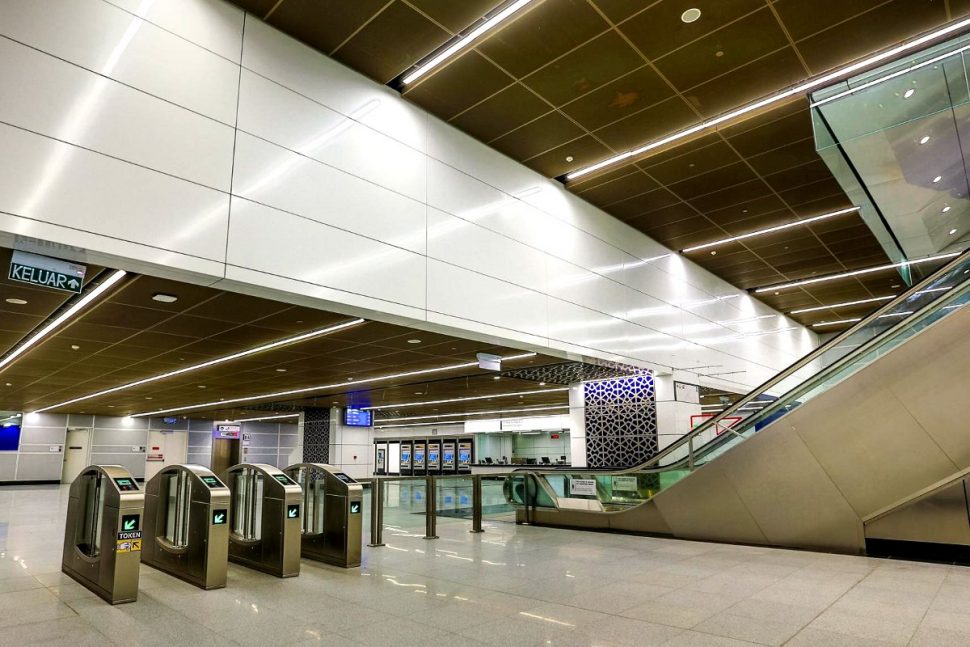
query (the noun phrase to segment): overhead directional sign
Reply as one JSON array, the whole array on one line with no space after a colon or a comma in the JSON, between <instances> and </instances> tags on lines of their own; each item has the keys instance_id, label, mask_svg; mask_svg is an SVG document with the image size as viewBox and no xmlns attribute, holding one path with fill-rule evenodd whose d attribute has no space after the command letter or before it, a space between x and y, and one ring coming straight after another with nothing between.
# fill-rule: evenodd
<instances>
[{"instance_id":1,"label":"overhead directional sign","mask_svg":"<svg viewBox=\"0 0 970 647\"><path fill-rule=\"evenodd\" d=\"M82 288L87 266L40 255L17 251L13 251L9 272L9 278L16 281L74 293L80 293Z\"/></svg>"}]
</instances>

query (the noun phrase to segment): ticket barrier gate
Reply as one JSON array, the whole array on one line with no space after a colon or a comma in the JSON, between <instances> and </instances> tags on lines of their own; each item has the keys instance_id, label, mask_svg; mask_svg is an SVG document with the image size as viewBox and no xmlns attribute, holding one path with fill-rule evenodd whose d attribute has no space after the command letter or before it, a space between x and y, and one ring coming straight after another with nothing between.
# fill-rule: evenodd
<instances>
[{"instance_id":1,"label":"ticket barrier gate","mask_svg":"<svg viewBox=\"0 0 970 647\"><path fill-rule=\"evenodd\" d=\"M68 505L62 563L62 571L111 604L134 602L137 598L142 541L141 536L144 495L131 475L125 468L115 465L92 465L84 468L71 485Z\"/></svg>"},{"instance_id":2,"label":"ticket barrier gate","mask_svg":"<svg viewBox=\"0 0 970 647\"><path fill-rule=\"evenodd\" d=\"M230 490L208 469L199 465L172 465L164 468L145 485L145 502L144 537L142 548L142 562L205 589L223 588L226 584L229 535L229 516Z\"/></svg>"},{"instance_id":3,"label":"ticket barrier gate","mask_svg":"<svg viewBox=\"0 0 970 647\"><path fill-rule=\"evenodd\" d=\"M325 464L309 463L299 463L286 468L284 472L300 485L303 490L302 556L308 558L347 568L359 566L361 561L363 503L363 489L361 485L337 468Z\"/></svg>"},{"instance_id":4,"label":"ticket barrier gate","mask_svg":"<svg viewBox=\"0 0 970 647\"><path fill-rule=\"evenodd\" d=\"M277 467L266 464L239 464L226 471L221 478L230 490L229 560L280 577L298 577L300 570L302 489Z\"/></svg>"}]
</instances>

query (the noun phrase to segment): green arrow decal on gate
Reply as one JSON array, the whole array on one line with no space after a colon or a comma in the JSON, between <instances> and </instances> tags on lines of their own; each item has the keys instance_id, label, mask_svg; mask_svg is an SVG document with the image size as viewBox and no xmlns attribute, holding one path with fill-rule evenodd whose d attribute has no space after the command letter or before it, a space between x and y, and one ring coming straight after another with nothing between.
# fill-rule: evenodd
<instances>
[{"instance_id":1,"label":"green arrow decal on gate","mask_svg":"<svg viewBox=\"0 0 970 647\"><path fill-rule=\"evenodd\" d=\"M292 507L288 510L288 514L289 518L297 518L298 508L294 507Z\"/></svg>"},{"instance_id":2,"label":"green arrow decal on gate","mask_svg":"<svg viewBox=\"0 0 970 647\"><path fill-rule=\"evenodd\" d=\"M224 514L220 513L219 513L215 515L214 521L216 524L220 524L224 522L225 516Z\"/></svg>"},{"instance_id":3,"label":"green arrow decal on gate","mask_svg":"<svg viewBox=\"0 0 970 647\"><path fill-rule=\"evenodd\" d=\"M135 530L137 521L136 519L131 519L129 520L125 520L123 524L123 530L128 531Z\"/></svg>"}]
</instances>

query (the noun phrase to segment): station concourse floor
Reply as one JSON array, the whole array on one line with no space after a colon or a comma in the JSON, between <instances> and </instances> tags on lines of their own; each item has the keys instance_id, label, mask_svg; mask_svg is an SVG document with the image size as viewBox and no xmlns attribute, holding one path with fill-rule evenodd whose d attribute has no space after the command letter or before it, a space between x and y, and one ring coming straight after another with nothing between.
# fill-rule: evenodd
<instances>
[{"instance_id":1,"label":"station concourse floor","mask_svg":"<svg viewBox=\"0 0 970 647\"><path fill-rule=\"evenodd\" d=\"M300 577L281 580L231 563L226 589L205 591L142 565L138 602L111 607L59 571L66 505L67 486L17 486L0 488L0 645L280 645L468 646L487 645L668 645L730 646L735 645L970 645L970 572L969 568L806 552L520 526L502 521L486 520L484 534L470 534L467 520L439 518L437 540L424 540L424 516L409 513L386 515L385 548L364 548L364 566L346 570L303 560Z\"/></svg>"}]
</instances>

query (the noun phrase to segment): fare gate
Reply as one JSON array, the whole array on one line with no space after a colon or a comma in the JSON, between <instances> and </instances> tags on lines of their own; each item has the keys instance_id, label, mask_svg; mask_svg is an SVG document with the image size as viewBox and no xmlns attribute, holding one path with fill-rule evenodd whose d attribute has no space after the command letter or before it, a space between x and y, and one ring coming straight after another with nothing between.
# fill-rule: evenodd
<instances>
[{"instance_id":1,"label":"fare gate","mask_svg":"<svg viewBox=\"0 0 970 647\"><path fill-rule=\"evenodd\" d=\"M145 485L144 542L142 546L142 562L205 589L223 588L226 584L228 566L230 490L211 470L199 465L173 465L164 468Z\"/></svg>"},{"instance_id":2,"label":"fare gate","mask_svg":"<svg viewBox=\"0 0 970 647\"><path fill-rule=\"evenodd\" d=\"M113 605L137 600L140 559L142 546L142 521L144 495L129 472L121 466L112 465L86 467L71 484L68 506L62 562L62 571Z\"/></svg>"},{"instance_id":3,"label":"fare gate","mask_svg":"<svg viewBox=\"0 0 970 647\"><path fill-rule=\"evenodd\" d=\"M359 566L361 561L363 493L363 487L353 479L338 469L329 465L314 463L299 463L286 468L284 472L300 485L303 491L302 556L347 568Z\"/></svg>"},{"instance_id":4,"label":"fare gate","mask_svg":"<svg viewBox=\"0 0 970 647\"><path fill-rule=\"evenodd\" d=\"M231 491L230 512L229 560L280 577L296 577L300 573L302 488L280 470L269 464L239 464L226 471L222 478Z\"/></svg>"}]
</instances>

